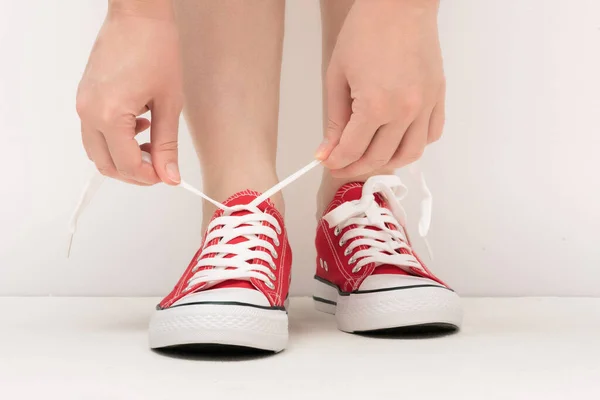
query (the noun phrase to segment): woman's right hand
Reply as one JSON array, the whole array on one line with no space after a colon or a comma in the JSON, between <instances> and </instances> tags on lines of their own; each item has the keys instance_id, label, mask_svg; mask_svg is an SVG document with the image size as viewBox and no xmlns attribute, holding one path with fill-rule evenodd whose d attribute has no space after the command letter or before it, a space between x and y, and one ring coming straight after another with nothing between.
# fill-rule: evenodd
<instances>
[{"instance_id":1,"label":"woman's right hand","mask_svg":"<svg viewBox=\"0 0 600 400\"><path fill-rule=\"evenodd\" d=\"M178 36L170 0L158 0L147 2L132 0L110 1L108 15L99 33L78 89L77 98L77 111L81 119L83 144L88 155L102 174L125 182L142 185L151 185L161 181L170 184L178 184L180 180L177 147L178 123L182 107L182 83ZM141 147L152 154L152 165L142 161L141 149L135 138L136 134L151 127L151 144L146 144ZM151 121L137 117L150 110Z\"/></svg>"}]
</instances>

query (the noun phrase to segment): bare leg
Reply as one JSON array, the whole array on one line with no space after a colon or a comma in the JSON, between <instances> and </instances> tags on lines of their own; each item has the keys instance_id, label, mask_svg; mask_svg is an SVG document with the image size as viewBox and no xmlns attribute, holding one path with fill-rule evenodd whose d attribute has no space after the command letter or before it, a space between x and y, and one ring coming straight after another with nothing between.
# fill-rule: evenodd
<instances>
[{"instance_id":1,"label":"bare leg","mask_svg":"<svg viewBox=\"0 0 600 400\"><path fill-rule=\"evenodd\" d=\"M181 39L184 69L185 105L184 111L201 164L204 190L210 196L221 202L239 190L250 189L262 192L278 182L275 165L277 141L279 93L285 2L281 0L177 0L175 4ZM204 203L204 227L212 216L214 208L210 203ZM277 194L273 199L278 209L283 212L283 198Z\"/></svg>"},{"instance_id":2,"label":"bare leg","mask_svg":"<svg viewBox=\"0 0 600 400\"><path fill-rule=\"evenodd\" d=\"M322 76L325 77L326 72L337 38L339 32L345 20L346 16L353 4L355 0L321 0L322 36ZM373 175L390 174L394 173L393 169L383 169L368 175L355 177L347 179L334 178L329 174L327 169L324 169L321 184L318 195L317 208L317 214L319 217L332 199L339 187L346 183L354 181L364 181ZM326 88L323 84L323 116L327 115L325 96L326 96Z\"/></svg>"}]
</instances>

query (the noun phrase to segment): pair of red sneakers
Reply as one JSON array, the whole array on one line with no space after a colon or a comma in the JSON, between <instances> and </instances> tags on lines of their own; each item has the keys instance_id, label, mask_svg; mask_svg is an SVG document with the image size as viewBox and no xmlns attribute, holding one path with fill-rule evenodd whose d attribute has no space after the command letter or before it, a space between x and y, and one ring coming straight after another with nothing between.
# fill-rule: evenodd
<instances>
[{"instance_id":1,"label":"pair of red sneakers","mask_svg":"<svg viewBox=\"0 0 600 400\"><path fill-rule=\"evenodd\" d=\"M171 293L161 301L150 323L150 347L159 348L188 344L217 344L243 346L273 351L282 351L288 342L288 295L291 273L292 255L282 216L269 200L255 205L259 193L244 190L226 200L227 209L216 212L205 234L202 246ZM401 184L398 176L373 176L364 183L350 183L340 187L318 224L315 243L317 251L314 300L317 309L334 315L340 330L348 332L368 332L413 326L430 325L460 327L462 312L459 297L449 287L431 273L413 251L405 231L404 212L394 193Z\"/></svg>"}]
</instances>

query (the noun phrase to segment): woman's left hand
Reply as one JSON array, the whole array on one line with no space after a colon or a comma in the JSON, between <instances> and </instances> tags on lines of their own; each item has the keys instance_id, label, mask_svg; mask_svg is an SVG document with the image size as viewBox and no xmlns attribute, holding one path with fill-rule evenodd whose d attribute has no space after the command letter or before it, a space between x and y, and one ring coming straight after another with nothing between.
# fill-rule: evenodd
<instances>
[{"instance_id":1,"label":"woman's left hand","mask_svg":"<svg viewBox=\"0 0 600 400\"><path fill-rule=\"evenodd\" d=\"M437 25L438 0L356 0L346 19L338 37L326 75L327 109L328 122L324 141L317 152L317 158L322 159L335 177L353 177L370 173L381 168L398 168L420 159L426 145L440 138L444 123L445 81Z\"/></svg>"}]
</instances>

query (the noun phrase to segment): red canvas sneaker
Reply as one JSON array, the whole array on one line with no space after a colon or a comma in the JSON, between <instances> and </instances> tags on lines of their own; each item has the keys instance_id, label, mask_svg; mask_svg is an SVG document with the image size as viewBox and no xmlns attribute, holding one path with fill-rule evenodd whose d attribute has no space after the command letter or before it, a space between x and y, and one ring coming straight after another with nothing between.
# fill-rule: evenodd
<instances>
[{"instance_id":1,"label":"red canvas sneaker","mask_svg":"<svg viewBox=\"0 0 600 400\"><path fill-rule=\"evenodd\" d=\"M314 297L316 309L335 315L339 330L350 332L364 332L413 326L429 325L441 327L459 327L462 319L462 312L459 296L444 283L432 274L413 251L405 229L405 213L399 201L406 191L398 176L392 175L370 177L365 183L349 183L340 188L319 223L316 236L317 262Z\"/></svg>"},{"instance_id":2,"label":"red canvas sneaker","mask_svg":"<svg viewBox=\"0 0 600 400\"><path fill-rule=\"evenodd\" d=\"M217 344L242 346L278 352L284 349L288 340L288 319L286 310L292 258L282 216L268 199L256 204L259 193L252 191L241 191L224 202L225 210L221 209L216 212L204 236L203 243L172 292L159 303L150 323L149 336L151 349L186 344Z\"/></svg>"}]
</instances>

